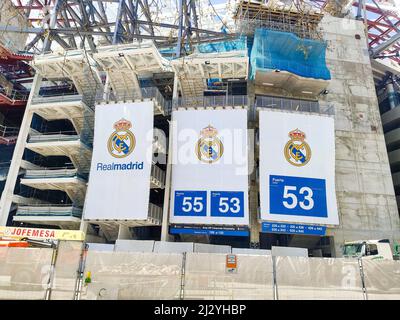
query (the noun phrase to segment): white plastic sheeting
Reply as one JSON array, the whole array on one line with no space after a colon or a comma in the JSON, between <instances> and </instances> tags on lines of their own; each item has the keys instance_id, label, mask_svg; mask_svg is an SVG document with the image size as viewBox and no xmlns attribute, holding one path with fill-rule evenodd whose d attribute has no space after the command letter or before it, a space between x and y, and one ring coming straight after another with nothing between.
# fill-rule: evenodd
<instances>
[{"instance_id":1,"label":"white plastic sheeting","mask_svg":"<svg viewBox=\"0 0 400 320\"><path fill-rule=\"evenodd\" d=\"M156 253L112 252L87 250L83 283L90 271L91 283L85 284L80 292L80 299L88 300L105 299L210 299L278 299L282 300L299 299L341 299L345 300L356 299L400 299L400 261L374 260L362 260L362 272L356 259L292 257L275 257L268 255L237 254L237 269L232 273L228 272L226 265L226 254L218 253ZM48 248L0 248L0 299L70 299L79 298L76 287L82 249L82 241L60 241L54 268L51 264L55 250ZM363 275L366 295L363 290L362 275ZM47 295L47 288L51 283L51 291ZM275 270L276 288L273 284Z\"/></svg>"},{"instance_id":2,"label":"white plastic sheeting","mask_svg":"<svg viewBox=\"0 0 400 320\"><path fill-rule=\"evenodd\" d=\"M113 249L117 252L153 252L155 241L151 240L127 240L117 239L115 243L115 248Z\"/></svg>"},{"instance_id":3,"label":"white plastic sheeting","mask_svg":"<svg viewBox=\"0 0 400 320\"><path fill-rule=\"evenodd\" d=\"M271 255L271 250L260 249L256 249L238 248L232 248L232 254L243 254L260 255Z\"/></svg>"},{"instance_id":4,"label":"white plastic sheeting","mask_svg":"<svg viewBox=\"0 0 400 320\"><path fill-rule=\"evenodd\" d=\"M60 241L59 243L57 257L54 270L54 274L50 299L53 300L74 300L75 288L77 280L78 273L82 250L83 243L79 241Z\"/></svg>"},{"instance_id":5,"label":"white plastic sheeting","mask_svg":"<svg viewBox=\"0 0 400 320\"><path fill-rule=\"evenodd\" d=\"M208 300L221 299L233 300L234 299L247 299L251 300L260 299L273 299L273 277L272 260L270 256L237 255L237 269L236 273L228 273L226 269L226 254L187 253L186 258L184 293L184 299L204 299Z\"/></svg>"},{"instance_id":6,"label":"white plastic sheeting","mask_svg":"<svg viewBox=\"0 0 400 320\"><path fill-rule=\"evenodd\" d=\"M194 243L194 252L201 253L231 253L231 247L227 245L217 245L198 243Z\"/></svg>"},{"instance_id":7,"label":"white plastic sheeting","mask_svg":"<svg viewBox=\"0 0 400 320\"><path fill-rule=\"evenodd\" d=\"M96 243L87 243L88 245L88 250L93 251L114 251L114 244Z\"/></svg>"},{"instance_id":8,"label":"white plastic sheeting","mask_svg":"<svg viewBox=\"0 0 400 320\"><path fill-rule=\"evenodd\" d=\"M273 246L272 245L271 252L272 256L285 256L304 257L308 257L308 249L304 248L285 247Z\"/></svg>"},{"instance_id":9,"label":"white plastic sheeting","mask_svg":"<svg viewBox=\"0 0 400 320\"><path fill-rule=\"evenodd\" d=\"M153 252L158 253L178 253L189 252L193 252L194 244L195 243L189 242L173 242L159 241L155 241Z\"/></svg>"},{"instance_id":10,"label":"white plastic sheeting","mask_svg":"<svg viewBox=\"0 0 400 320\"><path fill-rule=\"evenodd\" d=\"M366 291L367 289L367 296L368 300L400 300L400 261L378 260L362 260Z\"/></svg>"},{"instance_id":11,"label":"white plastic sheeting","mask_svg":"<svg viewBox=\"0 0 400 320\"><path fill-rule=\"evenodd\" d=\"M281 257L276 257L276 278L278 295L278 299L283 300L333 300L337 299L352 300L364 299L364 297L359 265L357 260L350 259L330 258Z\"/></svg>"},{"instance_id":12,"label":"white plastic sheeting","mask_svg":"<svg viewBox=\"0 0 400 320\"><path fill-rule=\"evenodd\" d=\"M13 299L36 300L40 300L45 299L47 287L49 281L53 251L52 249L44 248L0 248L0 299L5 299L9 300Z\"/></svg>"},{"instance_id":13,"label":"white plastic sheeting","mask_svg":"<svg viewBox=\"0 0 400 320\"><path fill-rule=\"evenodd\" d=\"M179 299L181 283L182 258L182 254L127 253L123 252L103 252L89 251L87 255L85 273L91 272L91 282L83 287L81 299L85 300L108 300L163 299Z\"/></svg>"}]
</instances>

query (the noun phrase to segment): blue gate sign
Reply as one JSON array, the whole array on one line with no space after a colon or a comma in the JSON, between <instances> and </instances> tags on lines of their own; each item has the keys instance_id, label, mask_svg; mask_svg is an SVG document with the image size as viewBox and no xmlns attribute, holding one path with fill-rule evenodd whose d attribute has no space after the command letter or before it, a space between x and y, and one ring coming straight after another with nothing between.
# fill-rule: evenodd
<instances>
[{"instance_id":1,"label":"blue gate sign","mask_svg":"<svg viewBox=\"0 0 400 320\"><path fill-rule=\"evenodd\" d=\"M262 222L262 233L273 233L292 234L315 235L323 236L326 232L326 227L324 226L309 225L297 224L272 223L269 222Z\"/></svg>"},{"instance_id":2,"label":"blue gate sign","mask_svg":"<svg viewBox=\"0 0 400 320\"><path fill-rule=\"evenodd\" d=\"M218 217L244 217L244 192L230 191L211 191L211 216Z\"/></svg>"},{"instance_id":3,"label":"blue gate sign","mask_svg":"<svg viewBox=\"0 0 400 320\"><path fill-rule=\"evenodd\" d=\"M206 216L207 212L207 191L175 191L174 212L174 216Z\"/></svg>"},{"instance_id":4,"label":"blue gate sign","mask_svg":"<svg viewBox=\"0 0 400 320\"><path fill-rule=\"evenodd\" d=\"M236 236L249 237L249 229L246 227L221 226L197 225L198 226L192 225L176 225L174 224L169 226L169 234L186 234L203 235L226 236Z\"/></svg>"},{"instance_id":5,"label":"blue gate sign","mask_svg":"<svg viewBox=\"0 0 400 320\"><path fill-rule=\"evenodd\" d=\"M270 175L269 181L270 183L270 214L290 215L316 217L327 217L326 183L324 179L298 177L286 176Z\"/></svg>"}]
</instances>

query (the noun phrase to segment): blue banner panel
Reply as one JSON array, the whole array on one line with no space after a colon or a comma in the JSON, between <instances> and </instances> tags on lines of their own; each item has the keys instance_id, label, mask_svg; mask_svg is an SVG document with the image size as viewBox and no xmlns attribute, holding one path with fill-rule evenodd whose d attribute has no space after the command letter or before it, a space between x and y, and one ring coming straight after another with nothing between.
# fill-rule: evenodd
<instances>
[{"instance_id":1,"label":"blue banner panel","mask_svg":"<svg viewBox=\"0 0 400 320\"><path fill-rule=\"evenodd\" d=\"M174 216L207 216L207 191L175 191L174 212Z\"/></svg>"},{"instance_id":2,"label":"blue banner panel","mask_svg":"<svg viewBox=\"0 0 400 320\"><path fill-rule=\"evenodd\" d=\"M277 214L303 216L314 217L328 217L326 194L326 184L324 179L320 179L288 176L270 175L269 179L270 193L270 214Z\"/></svg>"},{"instance_id":3,"label":"blue banner panel","mask_svg":"<svg viewBox=\"0 0 400 320\"><path fill-rule=\"evenodd\" d=\"M169 234L184 234L207 235L231 236L238 236L249 237L249 229L246 227L238 227L238 228L218 226L205 226L183 225L171 225L169 228Z\"/></svg>"},{"instance_id":4,"label":"blue banner panel","mask_svg":"<svg viewBox=\"0 0 400 320\"><path fill-rule=\"evenodd\" d=\"M292 234L315 235L323 236L326 232L326 227L322 226L309 225L295 224L273 223L267 222L263 222L262 225L261 232L266 233L273 233Z\"/></svg>"},{"instance_id":5,"label":"blue banner panel","mask_svg":"<svg viewBox=\"0 0 400 320\"><path fill-rule=\"evenodd\" d=\"M254 34L254 40L250 56L251 70L250 78L254 80L256 71L272 72L276 69L289 72L298 75L302 77L329 80L331 79L330 71L327 67L325 58L327 45L327 41L299 38L295 33L272 30L265 28L256 28Z\"/></svg>"},{"instance_id":6,"label":"blue banner panel","mask_svg":"<svg viewBox=\"0 0 400 320\"><path fill-rule=\"evenodd\" d=\"M211 191L211 216L220 217L244 217L244 192L222 191Z\"/></svg>"}]
</instances>

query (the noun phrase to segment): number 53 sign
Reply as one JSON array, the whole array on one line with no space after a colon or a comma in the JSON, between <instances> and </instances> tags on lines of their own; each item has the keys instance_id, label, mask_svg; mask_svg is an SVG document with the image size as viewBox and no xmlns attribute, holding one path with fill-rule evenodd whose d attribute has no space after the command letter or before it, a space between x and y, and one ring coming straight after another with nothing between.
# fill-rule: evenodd
<instances>
[{"instance_id":1,"label":"number 53 sign","mask_svg":"<svg viewBox=\"0 0 400 320\"><path fill-rule=\"evenodd\" d=\"M327 210L326 191L325 180L321 179L297 177L270 175L269 179L270 191L270 208L271 214L279 214L316 217L327 217Z\"/></svg>"}]
</instances>

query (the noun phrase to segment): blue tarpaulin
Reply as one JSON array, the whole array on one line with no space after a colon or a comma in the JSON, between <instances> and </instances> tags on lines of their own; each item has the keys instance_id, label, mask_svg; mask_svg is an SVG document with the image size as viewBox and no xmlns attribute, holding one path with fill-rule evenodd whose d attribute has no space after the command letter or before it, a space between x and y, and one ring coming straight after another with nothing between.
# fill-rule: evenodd
<instances>
[{"instance_id":1,"label":"blue tarpaulin","mask_svg":"<svg viewBox=\"0 0 400 320\"><path fill-rule=\"evenodd\" d=\"M234 51L247 50L247 44L245 35L235 39L208 43L204 43L197 46L198 52L203 53L218 53ZM176 51L176 48L173 47L169 48L165 48L160 50L161 55L165 58L169 60L176 59L175 55ZM187 45L185 49L189 51L189 47Z\"/></svg>"},{"instance_id":2,"label":"blue tarpaulin","mask_svg":"<svg viewBox=\"0 0 400 320\"><path fill-rule=\"evenodd\" d=\"M251 79L254 79L256 71L270 71L277 70L287 71L300 76L304 77L327 80L331 79L330 73L325 61L326 46L326 42L308 39L299 38L295 34L287 32L275 31L263 28L256 28L250 61L251 65Z\"/></svg>"},{"instance_id":3,"label":"blue tarpaulin","mask_svg":"<svg viewBox=\"0 0 400 320\"><path fill-rule=\"evenodd\" d=\"M226 52L242 50L247 50L246 39L246 37L239 37L239 38L231 40L217 42L200 44L197 48L200 53L213 53Z\"/></svg>"}]
</instances>

